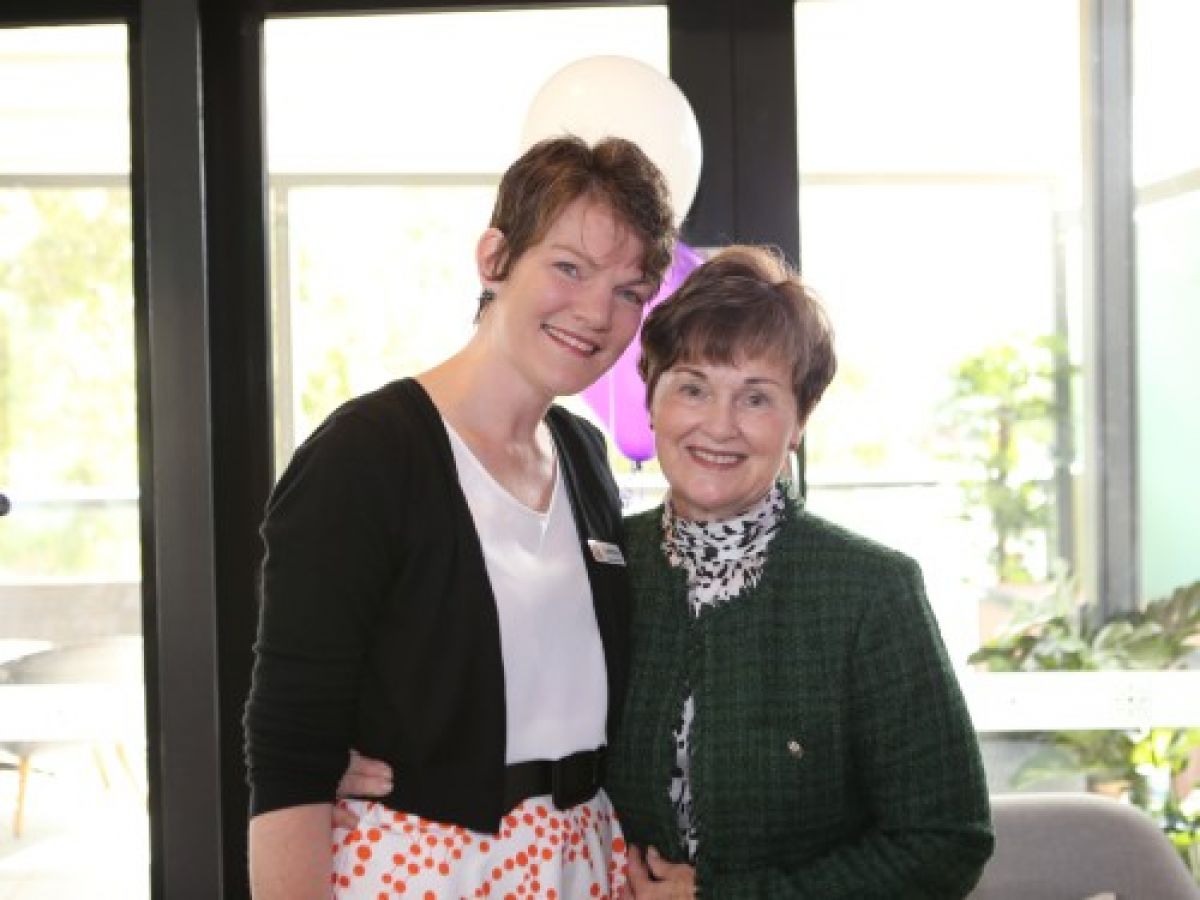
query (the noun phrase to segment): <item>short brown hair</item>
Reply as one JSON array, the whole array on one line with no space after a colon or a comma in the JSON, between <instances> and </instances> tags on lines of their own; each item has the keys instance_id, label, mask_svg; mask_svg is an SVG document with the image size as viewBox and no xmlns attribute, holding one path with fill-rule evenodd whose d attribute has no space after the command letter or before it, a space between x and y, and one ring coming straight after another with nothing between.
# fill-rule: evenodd
<instances>
[{"instance_id":1,"label":"short brown hair","mask_svg":"<svg viewBox=\"0 0 1200 900\"><path fill-rule=\"evenodd\" d=\"M591 146L575 135L544 139L531 147L503 174L489 224L503 233L505 240L490 275L498 279L506 278L517 260L542 239L564 209L575 200L585 195L607 205L643 244L642 271L651 282L658 285L670 263L676 235L668 187L663 174L635 143L621 138L608 137Z\"/></svg>"},{"instance_id":2,"label":"short brown hair","mask_svg":"<svg viewBox=\"0 0 1200 900\"><path fill-rule=\"evenodd\" d=\"M801 422L807 418L834 377L837 367L832 328L820 302L775 247L736 245L723 249L692 272L675 292L651 311L642 325L639 371L647 386L646 402L649 407L659 377L679 361L731 365L748 358L774 357L792 365L792 389Z\"/></svg>"}]
</instances>

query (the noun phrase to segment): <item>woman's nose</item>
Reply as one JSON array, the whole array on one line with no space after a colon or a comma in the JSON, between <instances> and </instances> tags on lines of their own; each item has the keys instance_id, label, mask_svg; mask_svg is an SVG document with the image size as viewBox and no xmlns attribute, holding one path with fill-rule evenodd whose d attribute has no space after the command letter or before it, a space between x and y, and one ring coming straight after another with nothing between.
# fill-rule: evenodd
<instances>
[{"instance_id":1,"label":"woman's nose","mask_svg":"<svg viewBox=\"0 0 1200 900\"><path fill-rule=\"evenodd\" d=\"M705 410L704 428L712 438L727 439L734 436L738 433L738 425L736 411L734 403L720 398L714 398L712 402L706 405Z\"/></svg>"},{"instance_id":2,"label":"woman's nose","mask_svg":"<svg viewBox=\"0 0 1200 900\"><path fill-rule=\"evenodd\" d=\"M611 324L615 299L606 287L597 283L583 284L577 294L574 311L577 317L591 329L601 332L607 331Z\"/></svg>"}]
</instances>

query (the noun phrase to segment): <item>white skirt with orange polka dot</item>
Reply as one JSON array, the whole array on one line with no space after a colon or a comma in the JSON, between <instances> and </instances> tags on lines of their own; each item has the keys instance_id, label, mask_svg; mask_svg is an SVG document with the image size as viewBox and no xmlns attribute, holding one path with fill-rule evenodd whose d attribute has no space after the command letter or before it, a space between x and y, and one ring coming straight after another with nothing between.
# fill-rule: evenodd
<instances>
[{"instance_id":1,"label":"white skirt with orange polka dot","mask_svg":"<svg viewBox=\"0 0 1200 900\"><path fill-rule=\"evenodd\" d=\"M359 800L339 801L360 816L355 830L335 829L332 893L333 898L441 900L578 900L616 897L626 881L626 846L610 802L602 790L589 802L560 812L546 796L526 799L502 819L500 833L493 836L399 812L375 802Z\"/></svg>"}]
</instances>

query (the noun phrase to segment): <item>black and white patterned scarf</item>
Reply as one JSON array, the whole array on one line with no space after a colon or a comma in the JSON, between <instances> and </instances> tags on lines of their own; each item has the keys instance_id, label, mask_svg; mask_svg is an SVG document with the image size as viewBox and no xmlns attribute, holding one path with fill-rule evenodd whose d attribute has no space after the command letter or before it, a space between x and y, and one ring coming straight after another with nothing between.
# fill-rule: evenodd
<instances>
[{"instance_id":1,"label":"black and white patterned scarf","mask_svg":"<svg viewBox=\"0 0 1200 900\"><path fill-rule=\"evenodd\" d=\"M761 500L744 513L733 518L714 522L689 520L676 515L668 498L663 511L663 549L671 566L684 569L688 577L688 599L693 615L698 615L706 607L721 605L756 584L762 573L768 544L782 523L785 506L785 492L778 482Z\"/></svg>"},{"instance_id":2,"label":"black and white patterned scarf","mask_svg":"<svg viewBox=\"0 0 1200 900\"><path fill-rule=\"evenodd\" d=\"M663 549L670 566L684 569L687 575L689 609L694 618L735 598L759 582L765 564L768 545L783 523L787 494L778 482L761 500L744 513L733 518L714 522L687 520L677 515L668 499L663 512ZM669 793L676 811L677 821L691 861L696 857L697 837L690 787L690 732L694 709L694 700L689 687L684 700L679 721L674 732L676 756Z\"/></svg>"}]
</instances>

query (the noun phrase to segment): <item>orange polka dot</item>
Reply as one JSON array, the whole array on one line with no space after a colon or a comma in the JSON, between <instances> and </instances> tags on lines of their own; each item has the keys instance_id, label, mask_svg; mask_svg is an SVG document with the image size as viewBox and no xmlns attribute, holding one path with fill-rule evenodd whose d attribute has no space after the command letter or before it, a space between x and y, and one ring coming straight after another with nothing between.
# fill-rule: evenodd
<instances>
[{"instance_id":1,"label":"orange polka dot","mask_svg":"<svg viewBox=\"0 0 1200 900\"><path fill-rule=\"evenodd\" d=\"M382 832L377 828L368 829L367 835L367 839L372 842L377 842L381 840Z\"/></svg>"},{"instance_id":2,"label":"orange polka dot","mask_svg":"<svg viewBox=\"0 0 1200 900\"><path fill-rule=\"evenodd\" d=\"M366 845L363 845L357 848L356 853L359 859L368 860L372 857L372 851L370 847Z\"/></svg>"}]
</instances>

